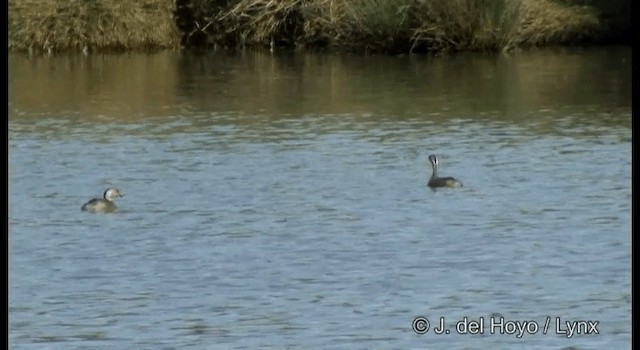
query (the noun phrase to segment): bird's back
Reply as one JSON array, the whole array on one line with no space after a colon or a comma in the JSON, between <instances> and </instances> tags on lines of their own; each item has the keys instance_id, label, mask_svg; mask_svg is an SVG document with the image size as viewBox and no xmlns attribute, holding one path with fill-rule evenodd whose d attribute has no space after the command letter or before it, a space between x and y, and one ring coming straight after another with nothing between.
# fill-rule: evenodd
<instances>
[{"instance_id":1,"label":"bird's back","mask_svg":"<svg viewBox=\"0 0 640 350\"><path fill-rule=\"evenodd\" d=\"M428 186L433 188L440 187L463 187L463 186L462 182L452 177L433 177L428 181Z\"/></svg>"},{"instance_id":2,"label":"bird's back","mask_svg":"<svg viewBox=\"0 0 640 350\"><path fill-rule=\"evenodd\" d=\"M86 211L94 213L97 212L113 212L116 208L115 204L112 202L104 199L94 198L83 205L81 208L82 211Z\"/></svg>"}]
</instances>

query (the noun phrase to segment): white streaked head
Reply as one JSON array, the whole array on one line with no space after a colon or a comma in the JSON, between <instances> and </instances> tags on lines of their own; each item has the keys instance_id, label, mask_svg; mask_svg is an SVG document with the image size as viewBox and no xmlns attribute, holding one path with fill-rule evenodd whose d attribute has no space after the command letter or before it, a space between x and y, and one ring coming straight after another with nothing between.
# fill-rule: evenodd
<instances>
[{"instance_id":1,"label":"white streaked head","mask_svg":"<svg viewBox=\"0 0 640 350\"><path fill-rule=\"evenodd\" d=\"M104 199L109 200L107 201L112 201L117 198L120 197L124 196L123 195L118 189L114 188L108 188L104 193Z\"/></svg>"},{"instance_id":2,"label":"white streaked head","mask_svg":"<svg viewBox=\"0 0 640 350\"><path fill-rule=\"evenodd\" d=\"M428 158L434 169L438 169L439 163L438 159L435 154L430 154Z\"/></svg>"}]
</instances>

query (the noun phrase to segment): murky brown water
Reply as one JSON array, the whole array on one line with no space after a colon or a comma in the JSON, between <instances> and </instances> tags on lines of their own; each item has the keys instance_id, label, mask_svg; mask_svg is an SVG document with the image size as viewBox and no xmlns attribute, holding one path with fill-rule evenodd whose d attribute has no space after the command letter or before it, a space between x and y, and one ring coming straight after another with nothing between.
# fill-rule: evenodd
<instances>
[{"instance_id":1,"label":"murky brown water","mask_svg":"<svg viewBox=\"0 0 640 350\"><path fill-rule=\"evenodd\" d=\"M12 349L39 347L186 348L295 348L497 348L502 347L602 349L631 347L630 241L631 227L631 73L629 48L535 50L511 55L468 54L445 57L370 57L306 54L181 55L177 53L41 57L9 55L9 344ZM81 205L113 185L125 191L116 214L94 215L79 211ZM425 186L431 171L426 161L430 152L440 155L442 175L454 175L466 184L462 189L431 191ZM489 319L502 316L507 320L534 321L540 326L536 334L490 334ZM598 320L598 334L559 335L557 321ZM451 334L415 334L410 326L416 316L428 316L434 328L443 316ZM454 323L466 317L486 322L484 335L458 335ZM547 335L542 330L548 317L552 320Z\"/></svg>"}]
</instances>

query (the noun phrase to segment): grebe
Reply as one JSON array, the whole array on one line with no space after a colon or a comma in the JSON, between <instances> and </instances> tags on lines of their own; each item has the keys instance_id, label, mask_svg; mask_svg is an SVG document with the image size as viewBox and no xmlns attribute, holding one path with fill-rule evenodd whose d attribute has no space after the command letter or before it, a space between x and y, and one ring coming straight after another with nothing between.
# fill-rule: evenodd
<instances>
[{"instance_id":1,"label":"grebe","mask_svg":"<svg viewBox=\"0 0 640 350\"><path fill-rule=\"evenodd\" d=\"M115 211L117 209L115 204L114 199L125 196L117 189L113 188L108 188L104 193L103 198L96 198L92 199L86 203L81 207L81 210L93 213L106 213Z\"/></svg>"},{"instance_id":2,"label":"grebe","mask_svg":"<svg viewBox=\"0 0 640 350\"><path fill-rule=\"evenodd\" d=\"M438 172L439 164L438 158L432 154L428 158L432 166L432 170L433 170L431 178L428 182L428 186L432 188L443 187L461 187L463 186L462 182L452 177L439 177L437 173Z\"/></svg>"}]
</instances>

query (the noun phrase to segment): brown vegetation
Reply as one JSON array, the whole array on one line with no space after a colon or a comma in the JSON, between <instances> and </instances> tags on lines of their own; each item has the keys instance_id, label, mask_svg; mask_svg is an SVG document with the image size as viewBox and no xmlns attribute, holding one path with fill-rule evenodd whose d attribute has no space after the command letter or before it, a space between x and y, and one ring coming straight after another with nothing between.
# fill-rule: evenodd
<instances>
[{"instance_id":1,"label":"brown vegetation","mask_svg":"<svg viewBox=\"0 0 640 350\"><path fill-rule=\"evenodd\" d=\"M9 36L9 49L21 51L40 51L49 52L75 50L112 50L178 47L179 34L171 20L175 6L172 1L145 0L141 1L92 0L8 0Z\"/></svg>"},{"instance_id":2,"label":"brown vegetation","mask_svg":"<svg viewBox=\"0 0 640 350\"><path fill-rule=\"evenodd\" d=\"M493 50L535 45L578 43L597 39L602 33L603 26L593 7L570 5L568 0L440 0L150 0L127 2L112 0L55 0L27 1L9 0L9 48L15 50L41 50L45 51L99 49L173 48L181 45L185 47L219 47L234 48L247 46L312 48L327 47L332 49L400 53L448 50Z\"/></svg>"},{"instance_id":3,"label":"brown vegetation","mask_svg":"<svg viewBox=\"0 0 640 350\"><path fill-rule=\"evenodd\" d=\"M262 46L328 47L351 50L402 53L419 51L500 49L521 46L575 43L598 39L601 27L595 10L586 6L572 6L549 0L311 0L240 0L236 1L192 0L193 16L205 24L195 28L191 34L198 33L206 37L208 44L216 46L236 47L245 45Z\"/></svg>"}]
</instances>

